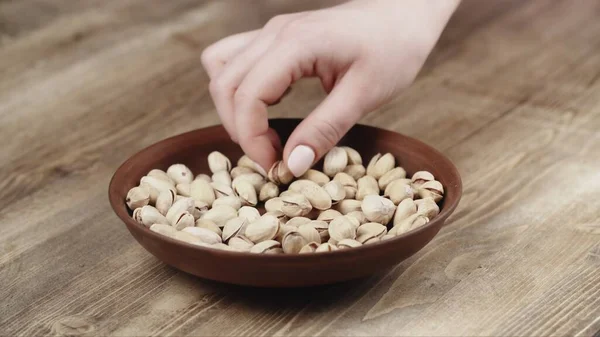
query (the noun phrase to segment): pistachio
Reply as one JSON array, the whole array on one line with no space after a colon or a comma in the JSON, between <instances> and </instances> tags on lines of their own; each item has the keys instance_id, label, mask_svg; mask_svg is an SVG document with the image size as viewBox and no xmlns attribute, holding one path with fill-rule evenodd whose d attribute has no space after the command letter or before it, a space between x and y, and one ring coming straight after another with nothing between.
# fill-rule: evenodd
<instances>
[{"instance_id":1,"label":"pistachio","mask_svg":"<svg viewBox=\"0 0 600 337\"><path fill-rule=\"evenodd\" d=\"M276 240L280 242L282 242L283 239L285 235L291 232L298 232L298 231L297 227L284 224L281 224L281 221L280 224L279 230L275 239Z\"/></svg>"},{"instance_id":2,"label":"pistachio","mask_svg":"<svg viewBox=\"0 0 600 337\"><path fill-rule=\"evenodd\" d=\"M306 186L314 184L316 184L315 182L305 179L294 180L288 187L286 191L281 192L285 195L285 193L293 192L302 193L302 189Z\"/></svg>"},{"instance_id":3,"label":"pistachio","mask_svg":"<svg viewBox=\"0 0 600 337\"><path fill-rule=\"evenodd\" d=\"M225 185L232 186L232 179L230 174L228 171L222 170L224 171L220 171L213 173L212 177L212 181L221 184Z\"/></svg>"},{"instance_id":4,"label":"pistachio","mask_svg":"<svg viewBox=\"0 0 600 337\"><path fill-rule=\"evenodd\" d=\"M234 196L227 196L216 199L213 203L213 207L221 205L226 205L230 206L235 209L238 210L242 207L242 201L240 197Z\"/></svg>"},{"instance_id":5,"label":"pistachio","mask_svg":"<svg viewBox=\"0 0 600 337\"><path fill-rule=\"evenodd\" d=\"M350 199L344 199L334 206L334 209L338 211L344 215L354 211L361 211L361 208L362 202L358 200Z\"/></svg>"},{"instance_id":6,"label":"pistachio","mask_svg":"<svg viewBox=\"0 0 600 337\"><path fill-rule=\"evenodd\" d=\"M263 202L276 197L279 195L279 189L277 185L271 182L267 182L260 188L259 195L259 200Z\"/></svg>"},{"instance_id":7,"label":"pistachio","mask_svg":"<svg viewBox=\"0 0 600 337\"><path fill-rule=\"evenodd\" d=\"M356 240L352 239L343 239L345 240L340 240L337 244L338 249L345 249L358 247L362 246L362 243Z\"/></svg>"},{"instance_id":8,"label":"pistachio","mask_svg":"<svg viewBox=\"0 0 600 337\"><path fill-rule=\"evenodd\" d=\"M357 186L356 200L362 200L368 195L379 195L379 188L377 180L370 175L366 175L357 181L358 188Z\"/></svg>"},{"instance_id":9,"label":"pistachio","mask_svg":"<svg viewBox=\"0 0 600 337\"><path fill-rule=\"evenodd\" d=\"M268 180L278 185L282 185L280 184L287 185L292 181L294 177L287 167L284 162L280 161L276 161L270 169L268 173Z\"/></svg>"},{"instance_id":10,"label":"pistachio","mask_svg":"<svg viewBox=\"0 0 600 337\"><path fill-rule=\"evenodd\" d=\"M199 219L195 221L195 226L199 228L204 228L212 231L220 236L222 236L222 231L212 220L204 219Z\"/></svg>"},{"instance_id":11,"label":"pistachio","mask_svg":"<svg viewBox=\"0 0 600 337\"><path fill-rule=\"evenodd\" d=\"M231 186L223 184L216 182L211 183L212 188L213 187L215 194L216 197L219 198L227 196L237 196L237 194L235 191Z\"/></svg>"},{"instance_id":12,"label":"pistachio","mask_svg":"<svg viewBox=\"0 0 600 337\"><path fill-rule=\"evenodd\" d=\"M281 197L283 204L281 210L286 216L290 217L303 216L309 213L312 208L311 204L307 198L302 194L294 192L290 192L290 193L286 195Z\"/></svg>"},{"instance_id":13,"label":"pistachio","mask_svg":"<svg viewBox=\"0 0 600 337\"><path fill-rule=\"evenodd\" d=\"M328 241L326 242L332 245L337 246L338 242L338 240L336 240L330 237Z\"/></svg>"},{"instance_id":14,"label":"pistachio","mask_svg":"<svg viewBox=\"0 0 600 337\"><path fill-rule=\"evenodd\" d=\"M202 246L207 246L209 245L203 242L197 237L189 233L181 231L177 231L174 235L173 238L177 240L185 242L190 244Z\"/></svg>"},{"instance_id":15,"label":"pistachio","mask_svg":"<svg viewBox=\"0 0 600 337\"><path fill-rule=\"evenodd\" d=\"M418 189L418 194L422 199L428 198L432 198L434 202L438 202L442 199L444 192L443 186L440 182L436 180L431 180L433 181L428 181L422 184Z\"/></svg>"},{"instance_id":16,"label":"pistachio","mask_svg":"<svg viewBox=\"0 0 600 337\"><path fill-rule=\"evenodd\" d=\"M326 154L324 160L323 171L326 175L330 177L334 177L337 173L342 172L348 163L348 156L345 150L339 147L334 147Z\"/></svg>"},{"instance_id":17,"label":"pistachio","mask_svg":"<svg viewBox=\"0 0 600 337\"><path fill-rule=\"evenodd\" d=\"M412 184L415 189L417 189L423 184L428 181L431 181L435 180L434 175L427 171L418 171L413 174L411 180Z\"/></svg>"},{"instance_id":18,"label":"pistachio","mask_svg":"<svg viewBox=\"0 0 600 337\"><path fill-rule=\"evenodd\" d=\"M384 192L384 196L388 197L394 204L398 205L402 200L407 199L414 199L414 191L407 179L398 179L392 181L386 188Z\"/></svg>"},{"instance_id":19,"label":"pistachio","mask_svg":"<svg viewBox=\"0 0 600 337\"><path fill-rule=\"evenodd\" d=\"M439 207L435 201L431 198L424 198L426 199L421 199L414 201L415 204L417 208L417 213L425 216L431 219L435 217L439 214L440 210Z\"/></svg>"},{"instance_id":20,"label":"pistachio","mask_svg":"<svg viewBox=\"0 0 600 337\"><path fill-rule=\"evenodd\" d=\"M319 242L326 242L329 238L329 234L328 230L329 226L329 223L324 221L318 220L314 220L309 223L319 234L320 240Z\"/></svg>"},{"instance_id":21,"label":"pistachio","mask_svg":"<svg viewBox=\"0 0 600 337\"><path fill-rule=\"evenodd\" d=\"M194 180L203 180L207 182L207 183L211 183L212 181L211 177L206 174L198 174L195 178Z\"/></svg>"},{"instance_id":22,"label":"pistachio","mask_svg":"<svg viewBox=\"0 0 600 337\"><path fill-rule=\"evenodd\" d=\"M356 165L349 165L345 168L343 172L347 174L353 178L355 180L357 180L366 175L366 168L362 165L358 164Z\"/></svg>"},{"instance_id":23,"label":"pistachio","mask_svg":"<svg viewBox=\"0 0 600 337\"><path fill-rule=\"evenodd\" d=\"M320 243L321 241L321 237L319 231L314 227L313 227L311 223L307 223L299 226L298 231L302 237L304 237L307 242L315 242Z\"/></svg>"},{"instance_id":24,"label":"pistachio","mask_svg":"<svg viewBox=\"0 0 600 337\"><path fill-rule=\"evenodd\" d=\"M249 206L254 206L257 204L258 200L256 189L254 187L249 181L245 180L239 180L235 186L235 191L244 205Z\"/></svg>"},{"instance_id":25,"label":"pistachio","mask_svg":"<svg viewBox=\"0 0 600 337\"><path fill-rule=\"evenodd\" d=\"M265 215L260 218L254 222L247 225L245 235L248 239L255 243L274 239L276 237L280 227L279 219L273 216Z\"/></svg>"},{"instance_id":26,"label":"pistachio","mask_svg":"<svg viewBox=\"0 0 600 337\"><path fill-rule=\"evenodd\" d=\"M356 219L360 225L364 224L368 222L368 220L362 211L354 211L347 214L345 215L347 216Z\"/></svg>"},{"instance_id":27,"label":"pistachio","mask_svg":"<svg viewBox=\"0 0 600 337\"><path fill-rule=\"evenodd\" d=\"M289 219L283 212L279 211L275 211L273 212L268 212L262 215L261 217L270 216L272 216L278 219L280 223L280 225L285 225L286 222L290 220Z\"/></svg>"},{"instance_id":28,"label":"pistachio","mask_svg":"<svg viewBox=\"0 0 600 337\"><path fill-rule=\"evenodd\" d=\"M316 220L319 215L321 211L315 208L313 208L309 213L304 216L312 220Z\"/></svg>"},{"instance_id":29,"label":"pistachio","mask_svg":"<svg viewBox=\"0 0 600 337\"><path fill-rule=\"evenodd\" d=\"M322 172L318 171L314 169L309 169L304 175L300 177L300 179L309 180L310 180L316 183L320 186L324 185L330 181L330 179L327 175Z\"/></svg>"},{"instance_id":30,"label":"pistachio","mask_svg":"<svg viewBox=\"0 0 600 337\"><path fill-rule=\"evenodd\" d=\"M157 223L156 223L152 225L151 225L149 229L154 232L170 237L174 237L174 236L177 231L176 229L169 225Z\"/></svg>"},{"instance_id":31,"label":"pistachio","mask_svg":"<svg viewBox=\"0 0 600 337\"><path fill-rule=\"evenodd\" d=\"M348 159L348 164L351 165L362 165L362 158L358 151L350 147L344 146L340 147L346 152Z\"/></svg>"},{"instance_id":32,"label":"pistachio","mask_svg":"<svg viewBox=\"0 0 600 337\"><path fill-rule=\"evenodd\" d=\"M179 213L179 214L172 224L175 229L180 230L181 230L187 227L194 227L195 225L195 220L193 216L193 215L186 211L187 212Z\"/></svg>"},{"instance_id":33,"label":"pistachio","mask_svg":"<svg viewBox=\"0 0 600 337\"><path fill-rule=\"evenodd\" d=\"M278 241L272 240L267 240L258 243L253 246L249 251L251 253L259 253L257 254L265 253L269 253L269 251L276 250L276 249L281 247L281 245Z\"/></svg>"},{"instance_id":34,"label":"pistachio","mask_svg":"<svg viewBox=\"0 0 600 337\"><path fill-rule=\"evenodd\" d=\"M328 228L329 234L332 239L339 241L350 238L351 239L356 238L356 232L355 228L353 224L349 218L345 217L338 217L331 221Z\"/></svg>"},{"instance_id":35,"label":"pistachio","mask_svg":"<svg viewBox=\"0 0 600 337\"><path fill-rule=\"evenodd\" d=\"M309 202L312 207L310 208L315 208L319 210L325 210L330 208L332 204L332 199L328 192L325 189L314 182L309 180L300 180L293 183L296 183L300 181L304 182L299 187L299 192L304 195Z\"/></svg>"},{"instance_id":36,"label":"pistachio","mask_svg":"<svg viewBox=\"0 0 600 337\"><path fill-rule=\"evenodd\" d=\"M382 241L388 240L393 238L396 235L390 234L389 233L387 234L382 236L380 239Z\"/></svg>"},{"instance_id":37,"label":"pistachio","mask_svg":"<svg viewBox=\"0 0 600 337\"><path fill-rule=\"evenodd\" d=\"M193 213L195 208L195 204L194 200L190 198L184 197L173 203L174 204L170 207L165 216L170 222L174 227L176 222L180 219L182 213Z\"/></svg>"},{"instance_id":38,"label":"pistachio","mask_svg":"<svg viewBox=\"0 0 600 337\"><path fill-rule=\"evenodd\" d=\"M344 185L345 193L345 198L348 199L354 199L355 196L357 191L357 182L349 175L343 172L339 172L341 173L336 174L334 178L333 179L334 181L338 181L343 187Z\"/></svg>"},{"instance_id":39,"label":"pistachio","mask_svg":"<svg viewBox=\"0 0 600 337\"><path fill-rule=\"evenodd\" d=\"M183 164L173 164L167 169L166 173L171 180L176 184L185 183L190 184L193 180L194 176L192 172L188 167Z\"/></svg>"},{"instance_id":40,"label":"pistachio","mask_svg":"<svg viewBox=\"0 0 600 337\"><path fill-rule=\"evenodd\" d=\"M395 160L394 156L390 153L386 153L384 156L379 157L373 165L369 164L372 170L367 169L367 175L373 176L376 180L380 178L395 167Z\"/></svg>"},{"instance_id":41,"label":"pistachio","mask_svg":"<svg viewBox=\"0 0 600 337\"><path fill-rule=\"evenodd\" d=\"M353 217L349 217L348 215L344 215L351 223L355 231L360 225L361 225L358 219L357 219Z\"/></svg>"},{"instance_id":42,"label":"pistachio","mask_svg":"<svg viewBox=\"0 0 600 337\"><path fill-rule=\"evenodd\" d=\"M265 254L284 254L284 252L282 248L276 247L271 249L270 249L265 252Z\"/></svg>"},{"instance_id":43,"label":"pistachio","mask_svg":"<svg viewBox=\"0 0 600 337\"><path fill-rule=\"evenodd\" d=\"M322 243L316 248L315 253L327 252L331 252L339 249L334 245L330 243Z\"/></svg>"},{"instance_id":44,"label":"pistachio","mask_svg":"<svg viewBox=\"0 0 600 337\"><path fill-rule=\"evenodd\" d=\"M369 239L368 239L363 242L363 245L366 245L374 243L381 241L381 238L377 237L373 237Z\"/></svg>"},{"instance_id":45,"label":"pistachio","mask_svg":"<svg viewBox=\"0 0 600 337\"><path fill-rule=\"evenodd\" d=\"M215 224L221 228L223 228L228 220L237 217L237 211L230 206L224 205L220 205L214 207L205 213L202 217L202 219L207 220L213 221Z\"/></svg>"},{"instance_id":46,"label":"pistachio","mask_svg":"<svg viewBox=\"0 0 600 337\"><path fill-rule=\"evenodd\" d=\"M226 241L235 236L244 235L248 222L246 218L236 217L228 220L223 228L222 235L223 240Z\"/></svg>"},{"instance_id":47,"label":"pistachio","mask_svg":"<svg viewBox=\"0 0 600 337\"><path fill-rule=\"evenodd\" d=\"M405 179L406 177L406 171L401 167L396 167L386 173L380 177L378 182L379 188L383 191L385 191L386 187L393 181L399 179Z\"/></svg>"},{"instance_id":48,"label":"pistachio","mask_svg":"<svg viewBox=\"0 0 600 337\"><path fill-rule=\"evenodd\" d=\"M382 157L381 153L378 153L372 157L367 166L366 170L366 174L371 176L375 169L375 166L380 158Z\"/></svg>"},{"instance_id":49,"label":"pistachio","mask_svg":"<svg viewBox=\"0 0 600 337\"><path fill-rule=\"evenodd\" d=\"M182 229L182 231L190 234L198 238L203 242L208 244L212 244L221 243L222 241L220 236L212 231L208 229L197 227L187 227Z\"/></svg>"},{"instance_id":50,"label":"pistachio","mask_svg":"<svg viewBox=\"0 0 600 337\"><path fill-rule=\"evenodd\" d=\"M298 254L301 249L304 246L309 242L299 233L295 231L290 231L283 237L282 242L282 248L285 254Z\"/></svg>"},{"instance_id":51,"label":"pistachio","mask_svg":"<svg viewBox=\"0 0 600 337\"><path fill-rule=\"evenodd\" d=\"M227 251L238 251L238 250L223 243L217 243L210 245L210 247L215 249Z\"/></svg>"},{"instance_id":52,"label":"pistachio","mask_svg":"<svg viewBox=\"0 0 600 337\"><path fill-rule=\"evenodd\" d=\"M215 192L211 184L212 183L207 182L203 179L195 179L190 185L190 197L195 200L203 202L211 207L215 199Z\"/></svg>"},{"instance_id":53,"label":"pistachio","mask_svg":"<svg viewBox=\"0 0 600 337\"><path fill-rule=\"evenodd\" d=\"M191 184L189 183L180 183L176 185L176 190L178 194L183 196L186 197L190 197L191 188Z\"/></svg>"},{"instance_id":54,"label":"pistachio","mask_svg":"<svg viewBox=\"0 0 600 337\"><path fill-rule=\"evenodd\" d=\"M287 225L295 227L299 227L301 225L306 224L311 222L312 220L306 217L294 217L287 221L286 224Z\"/></svg>"},{"instance_id":55,"label":"pistachio","mask_svg":"<svg viewBox=\"0 0 600 337\"><path fill-rule=\"evenodd\" d=\"M280 197L276 197L266 201L264 206L266 211L268 212L281 211L281 210L283 206L283 201Z\"/></svg>"},{"instance_id":56,"label":"pistachio","mask_svg":"<svg viewBox=\"0 0 600 337\"><path fill-rule=\"evenodd\" d=\"M163 180L153 177L147 176L143 176L140 181L140 186L147 188L150 193L150 203L155 203L159 193L165 190L171 190L175 192L175 186Z\"/></svg>"},{"instance_id":57,"label":"pistachio","mask_svg":"<svg viewBox=\"0 0 600 337\"><path fill-rule=\"evenodd\" d=\"M417 205L413 199L403 199L399 204L396 209L393 221L394 226L398 225L400 222L414 214L417 213Z\"/></svg>"},{"instance_id":58,"label":"pistachio","mask_svg":"<svg viewBox=\"0 0 600 337\"><path fill-rule=\"evenodd\" d=\"M225 171L229 172L231 169L231 162L226 156L221 153L217 151L212 151L208 156L208 163L210 171L214 173L221 171Z\"/></svg>"},{"instance_id":59,"label":"pistachio","mask_svg":"<svg viewBox=\"0 0 600 337\"><path fill-rule=\"evenodd\" d=\"M258 164L251 159L246 155L243 155L238 159L237 164L238 167L243 167L248 168L256 172L258 172L256 168L258 167Z\"/></svg>"},{"instance_id":60,"label":"pistachio","mask_svg":"<svg viewBox=\"0 0 600 337\"><path fill-rule=\"evenodd\" d=\"M246 174L255 173L257 172L253 169L247 167L239 166L235 166L231 171L231 178L234 179L241 175Z\"/></svg>"},{"instance_id":61,"label":"pistachio","mask_svg":"<svg viewBox=\"0 0 600 337\"><path fill-rule=\"evenodd\" d=\"M322 211L317 218L317 221L323 221L329 224L335 218L343 216L343 214L338 211L333 209L329 209L329 210Z\"/></svg>"},{"instance_id":62,"label":"pistachio","mask_svg":"<svg viewBox=\"0 0 600 337\"><path fill-rule=\"evenodd\" d=\"M337 203L342 200L346 197L346 190L345 190L343 185L338 181L333 180L323 186L323 188L329 195L331 199L333 204Z\"/></svg>"},{"instance_id":63,"label":"pistachio","mask_svg":"<svg viewBox=\"0 0 600 337\"><path fill-rule=\"evenodd\" d=\"M267 182L263 176L259 174L254 172L255 173L250 173L241 175L235 178L233 182L232 183L232 187L235 188L237 183L241 181L246 181L250 183L254 187L257 192L257 194L260 190Z\"/></svg>"},{"instance_id":64,"label":"pistachio","mask_svg":"<svg viewBox=\"0 0 600 337\"><path fill-rule=\"evenodd\" d=\"M375 238L381 238L382 236L387 234L387 228L379 223L370 222L362 225L358 227L357 232L357 236L356 240L364 244L369 240Z\"/></svg>"},{"instance_id":65,"label":"pistachio","mask_svg":"<svg viewBox=\"0 0 600 337\"><path fill-rule=\"evenodd\" d=\"M363 201L361 207L362 211L370 222L375 222L383 224L387 224L392 218L394 214L396 207L392 201L386 198L382 197L378 195L367 195Z\"/></svg>"},{"instance_id":66,"label":"pistachio","mask_svg":"<svg viewBox=\"0 0 600 337\"><path fill-rule=\"evenodd\" d=\"M147 176L154 177L154 178L162 180L168 183L173 186L177 185L176 184L167 174L167 173L159 169L154 169L150 171L149 171L147 175Z\"/></svg>"},{"instance_id":67,"label":"pistachio","mask_svg":"<svg viewBox=\"0 0 600 337\"><path fill-rule=\"evenodd\" d=\"M423 215L416 213L401 221L392 228L389 232L389 234L400 235L409 231L413 229L423 226L429 222L429 218Z\"/></svg>"},{"instance_id":68,"label":"pistachio","mask_svg":"<svg viewBox=\"0 0 600 337\"><path fill-rule=\"evenodd\" d=\"M146 188L141 186L137 186L129 190L126 197L126 202L130 210L134 210L138 208L142 207L146 205L150 202L150 191Z\"/></svg>"},{"instance_id":69,"label":"pistachio","mask_svg":"<svg viewBox=\"0 0 600 337\"><path fill-rule=\"evenodd\" d=\"M310 242L304 246L300 249L299 254L308 253L312 253L316 251L316 250L319 246L319 244L315 242Z\"/></svg>"},{"instance_id":70,"label":"pistachio","mask_svg":"<svg viewBox=\"0 0 600 337\"><path fill-rule=\"evenodd\" d=\"M239 209L238 213L238 217L245 218L248 222L249 223L253 222L259 219L261 215L257 209L253 207L247 206L243 206Z\"/></svg>"},{"instance_id":71,"label":"pistachio","mask_svg":"<svg viewBox=\"0 0 600 337\"><path fill-rule=\"evenodd\" d=\"M254 245L254 243L244 236L236 236L229 239L228 242L229 247L233 248L239 251L245 252L249 252L250 250Z\"/></svg>"},{"instance_id":72,"label":"pistachio","mask_svg":"<svg viewBox=\"0 0 600 337\"><path fill-rule=\"evenodd\" d=\"M198 219L205 213L209 210L209 206L205 203L200 201L194 200L194 209L192 212L192 214L196 220Z\"/></svg>"}]
</instances>

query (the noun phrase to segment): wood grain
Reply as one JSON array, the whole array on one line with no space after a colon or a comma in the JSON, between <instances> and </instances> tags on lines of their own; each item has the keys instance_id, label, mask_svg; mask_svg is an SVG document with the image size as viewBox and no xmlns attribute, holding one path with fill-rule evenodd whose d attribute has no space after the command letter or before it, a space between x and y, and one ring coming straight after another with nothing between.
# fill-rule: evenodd
<instances>
[{"instance_id":1,"label":"wood grain","mask_svg":"<svg viewBox=\"0 0 600 337\"><path fill-rule=\"evenodd\" d=\"M423 140L447 154L459 167L465 186L464 199L444 230L422 251L384 274L346 284L298 290L258 290L224 285L194 278L161 264L137 245L110 209L106 198L108 182L116 167L136 151L166 137L219 122L207 90L208 80L198 61L202 48L222 37L262 26L272 15L332 5L334 1L170 1L25 0L0 2L0 261L0 335L213 335L459 336L542 336L553 335L598 336L600 327L600 149L600 3L594 1L464 1L414 85L393 102L364 118L363 123L391 129ZM324 96L317 82L309 80L297 84L289 96L272 109L272 116L305 116Z\"/></svg>"}]
</instances>

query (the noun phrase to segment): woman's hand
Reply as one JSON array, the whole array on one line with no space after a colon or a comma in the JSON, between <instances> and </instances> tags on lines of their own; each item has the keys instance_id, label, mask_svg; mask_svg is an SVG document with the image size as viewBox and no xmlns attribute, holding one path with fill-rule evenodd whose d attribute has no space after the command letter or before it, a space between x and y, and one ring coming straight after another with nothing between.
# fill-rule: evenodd
<instances>
[{"instance_id":1,"label":"woman's hand","mask_svg":"<svg viewBox=\"0 0 600 337\"><path fill-rule=\"evenodd\" d=\"M364 115L386 103L412 83L435 44L459 1L455 0L357 0L338 6L321 10L282 15L272 18L262 29L230 36L208 47L202 54L202 62L210 77L210 92L224 126L233 140L237 142L248 156L266 170L278 159L282 146L275 132L268 127L267 105L278 101L291 84L303 77L317 76L328 94L326 98L294 131L285 145L283 159L295 176L300 176L333 147L350 128Z\"/></svg>"}]
</instances>

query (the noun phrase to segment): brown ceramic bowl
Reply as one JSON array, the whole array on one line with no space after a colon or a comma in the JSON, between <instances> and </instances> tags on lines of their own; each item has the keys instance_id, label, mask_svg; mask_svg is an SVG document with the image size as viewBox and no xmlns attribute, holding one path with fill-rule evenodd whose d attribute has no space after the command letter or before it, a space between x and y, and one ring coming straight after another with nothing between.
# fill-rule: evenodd
<instances>
[{"instance_id":1,"label":"brown ceramic bowl","mask_svg":"<svg viewBox=\"0 0 600 337\"><path fill-rule=\"evenodd\" d=\"M133 220L124 200L129 189L137 185L141 177L154 168L167 169L172 163L184 163L195 173L209 173L206 156L212 151L217 150L225 154L235 163L243 153L239 147L229 139L222 126L214 126L182 134L159 142L134 155L118 168L110 183L109 196L111 206L136 240L148 251L160 260L176 268L203 278L233 284L266 287L290 287L309 286L333 283L364 277L397 264L423 248L438 232L448 217L456 208L462 193L461 179L455 166L441 153L419 141L393 132L357 124L339 144L350 146L358 150L367 162L377 152L391 152L410 175L419 170L431 171L445 188L445 196L442 202L440 214L426 225L392 239L356 248L324 253L293 255L270 255L223 251L197 246L174 240L151 231ZM273 119L269 123L285 141L300 119Z\"/></svg>"}]
</instances>

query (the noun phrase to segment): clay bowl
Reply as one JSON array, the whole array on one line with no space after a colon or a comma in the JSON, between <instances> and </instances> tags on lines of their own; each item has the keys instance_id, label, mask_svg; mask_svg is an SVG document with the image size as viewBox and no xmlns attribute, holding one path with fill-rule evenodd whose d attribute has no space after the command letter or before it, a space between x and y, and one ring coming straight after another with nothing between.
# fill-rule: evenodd
<instances>
[{"instance_id":1,"label":"clay bowl","mask_svg":"<svg viewBox=\"0 0 600 337\"><path fill-rule=\"evenodd\" d=\"M233 284L264 287L295 287L328 284L364 277L393 266L419 251L436 235L448 217L456 208L462 193L461 179L455 166L439 152L423 143L400 134L359 124L349 131L340 144L351 146L360 152L366 162L377 152L391 152L410 175L419 170L429 170L444 185L445 193L440 214L426 225L389 240L356 248L324 253L293 255L270 255L223 251L191 245L155 233L134 221L124 202L128 190L138 184L141 177L154 168L167 169L172 163L184 163L195 173L209 173L206 156L212 151L217 150L225 154L235 163L243 153L239 147L230 140L223 128L219 125L189 132L161 141L137 153L120 166L110 182L109 195L111 206L133 236L146 250L165 263L185 272L207 279ZM285 141L300 119L272 119L269 123Z\"/></svg>"}]
</instances>

